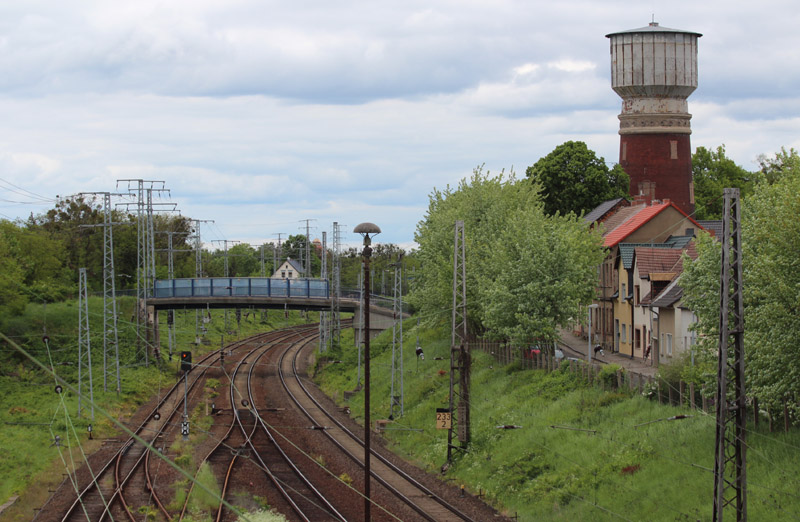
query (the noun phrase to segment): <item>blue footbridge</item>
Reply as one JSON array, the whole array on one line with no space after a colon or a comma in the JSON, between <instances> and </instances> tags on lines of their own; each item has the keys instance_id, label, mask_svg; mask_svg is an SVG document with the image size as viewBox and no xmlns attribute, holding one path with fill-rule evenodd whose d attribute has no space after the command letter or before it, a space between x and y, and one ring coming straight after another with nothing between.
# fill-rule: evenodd
<instances>
[{"instance_id":1,"label":"blue footbridge","mask_svg":"<svg viewBox=\"0 0 800 522\"><path fill-rule=\"evenodd\" d=\"M148 315L152 314L155 320L158 310L201 309L275 309L286 310L331 311L332 302L328 280L321 279L298 279L229 277L225 278L188 278L156 280L147 298ZM370 296L370 330L374 333L391 327L393 323L392 301L382 296ZM340 292L339 309L343 313L354 312L354 325L358 323L360 303L358 290L344 289Z\"/></svg>"}]
</instances>

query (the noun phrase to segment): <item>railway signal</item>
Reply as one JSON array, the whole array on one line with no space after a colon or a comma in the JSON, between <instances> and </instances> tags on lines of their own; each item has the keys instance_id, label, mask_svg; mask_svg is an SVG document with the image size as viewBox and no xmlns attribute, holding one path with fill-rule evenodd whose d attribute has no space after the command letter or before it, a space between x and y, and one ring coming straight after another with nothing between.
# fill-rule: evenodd
<instances>
[{"instance_id":1,"label":"railway signal","mask_svg":"<svg viewBox=\"0 0 800 522\"><path fill-rule=\"evenodd\" d=\"M187 372L192 369L192 353L189 351L181 351L181 361L180 370Z\"/></svg>"},{"instance_id":2,"label":"railway signal","mask_svg":"<svg viewBox=\"0 0 800 522\"><path fill-rule=\"evenodd\" d=\"M188 420L184 420L181 424L181 434L183 438L184 441L187 441L189 436L189 424Z\"/></svg>"}]
</instances>

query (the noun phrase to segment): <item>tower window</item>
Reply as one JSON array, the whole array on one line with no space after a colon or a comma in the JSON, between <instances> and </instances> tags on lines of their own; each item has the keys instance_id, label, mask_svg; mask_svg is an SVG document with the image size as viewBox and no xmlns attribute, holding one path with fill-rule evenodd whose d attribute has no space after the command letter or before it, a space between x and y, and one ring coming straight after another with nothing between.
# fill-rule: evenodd
<instances>
[{"instance_id":1,"label":"tower window","mask_svg":"<svg viewBox=\"0 0 800 522\"><path fill-rule=\"evenodd\" d=\"M677 142L676 140L671 140L670 143L670 158L674 160L678 159L678 155Z\"/></svg>"},{"instance_id":2,"label":"tower window","mask_svg":"<svg viewBox=\"0 0 800 522\"><path fill-rule=\"evenodd\" d=\"M621 161L626 161L627 159L627 143L623 141L622 146L621 157Z\"/></svg>"}]
</instances>

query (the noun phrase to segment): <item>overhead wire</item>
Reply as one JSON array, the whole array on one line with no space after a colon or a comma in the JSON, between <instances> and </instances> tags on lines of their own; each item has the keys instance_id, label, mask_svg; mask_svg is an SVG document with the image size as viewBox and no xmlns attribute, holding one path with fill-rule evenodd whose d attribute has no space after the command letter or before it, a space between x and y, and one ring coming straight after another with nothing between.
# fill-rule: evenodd
<instances>
[{"instance_id":1,"label":"overhead wire","mask_svg":"<svg viewBox=\"0 0 800 522\"><path fill-rule=\"evenodd\" d=\"M217 495L201 482L196 480L182 468L157 451L150 443L139 436L99 405L95 403L93 405L98 412L136 441L144 446L147 450L154 451L155 455L162 459L180 474L194 483L213 498L217 498ZM59 384L67 388L73 393L79 396L79 391L70 384L53 373L48 368L20 346L0 332L0 339L10 343L23 355L35 365L54 376ZM251 521L248 517L237 508L224 499L219 500L234 513L241 517L246 521Z\"/></svg>"}]
</instances>

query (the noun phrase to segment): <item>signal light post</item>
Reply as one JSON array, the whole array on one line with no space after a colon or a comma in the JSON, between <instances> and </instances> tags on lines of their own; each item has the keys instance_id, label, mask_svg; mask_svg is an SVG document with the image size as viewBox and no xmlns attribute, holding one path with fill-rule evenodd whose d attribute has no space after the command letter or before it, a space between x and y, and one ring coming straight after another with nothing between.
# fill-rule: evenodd
<instances>
[{"instance_id":1,"label":"signal light post","mask_svg":"<svg viewBox=\"0 0 800 522\"><path fill-rule=\"evenodd\" d=\"M192 353L189 351L181 351L181 363L180 368L183 372L184 382L184 407L183 420L181 424L181 434L184 441L187 441L189 437L188 403L188 373L192 368Z\"/></svg>"}]
</instances>

